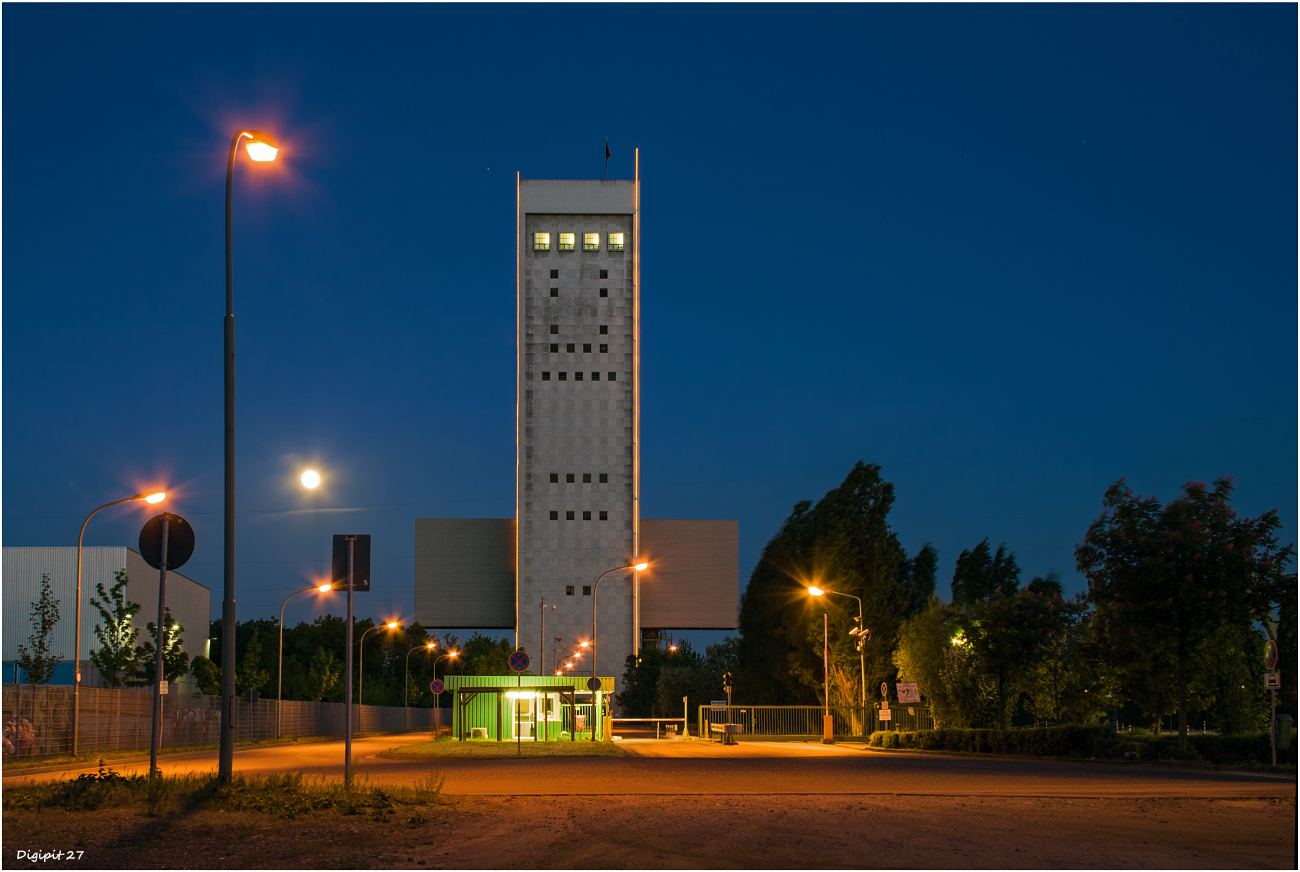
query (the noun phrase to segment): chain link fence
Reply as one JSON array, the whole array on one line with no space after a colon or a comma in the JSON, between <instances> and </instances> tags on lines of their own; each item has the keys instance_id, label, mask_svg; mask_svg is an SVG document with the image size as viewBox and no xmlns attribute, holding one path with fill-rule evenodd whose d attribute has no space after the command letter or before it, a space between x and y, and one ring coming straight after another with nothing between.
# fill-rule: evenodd
<instances>
[{"instance_id":1,"label":"chain link fence","mask_svg":"<svg viewBox=\"0 0 1300 872\"><path fill-rule=\"evenodd\" d=\"M41 759L72 754L73 688L68 686L3 685L3 758ZM78 754L90 754L108 751L148 750L152 734L153 689L80 688ZM235 699L235 741L264 739L340 736L344 731L344 703L263 699L251 704L244 698ZM163 698L161 747L166 748L217 745L221 718L220 697L167 693ZM353 734L434 728L435 719L448 724L449 718L435 709L354 705Z\"/></svg>"},{"instance_id":2,"label":"chain link fence","mask_svg":"<svg viewBox=\"0 0 1300 872\"><path fill-rule=\"evenodd\" d=\"M698 735L704 739L712 736L711 727L716 724L738 724L743 729L739 737L776 738L822 738L826 709L821 706L734 706L699 706ZM834 738L867 738L874 731L898 730L907 731L934 729L934 723L927 704L891 704L886 715L880 702L866 708L830 706Z\"/></svg>"}]
</instances>

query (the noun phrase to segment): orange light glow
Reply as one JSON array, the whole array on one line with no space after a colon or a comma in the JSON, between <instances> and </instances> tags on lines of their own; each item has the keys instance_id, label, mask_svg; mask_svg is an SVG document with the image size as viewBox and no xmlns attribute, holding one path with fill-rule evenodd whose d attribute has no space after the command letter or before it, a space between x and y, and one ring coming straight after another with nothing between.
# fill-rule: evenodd
<instances>
[{"instance_id":1,"label":"orange light glow","mask_svg":"<svg viewBox=\"0 0 1300 872\"><path fill-rule=\"evenodd\" d=\"M246 147L249 156L252 160L262 162L274 161L279 150L264 142L256 141L248 143Z\"/></svg>"},{"instance_id":2,"label":"orange light glow","mask_svg":"<svg viewBox=\"0 0 1300 872\"><path fill-rule=\"evenodd\" d=\"M398 622L394 621L389 621L386 626L390 629L395 629L399 626Z\"/></svg>"},{"instance_id":3,"label":"orange light glow","mask_svg":"<svg viewBox=\"0 0 1300 872\"><path fill-rule=\"evenodd\" d=\"M155 492L144 497L145 501L151 504L156 504L162 501L166 498L166 492Z\"/></svg>"},{"instance_id":4,"label":"orange light glow","mask_svg":"<svg viewBox=\"0 0 1300 872\"><path fill-rule=\"evenodd\" d=\"M645 571L648 567L648 563L644 562L636 564L633 568L637 571Z\"/></svg>"},{"instance_id":5,"label":"orange light glow","mask_svg":"<svg viewBox=\"0 0 1300 872\"><path fill-rule=\"evenodd\" d=\"M580 643L580 646L584 648L588 647L589 643L585 641L584 641Z\"/></svg>"},{"instance_id":6,"label":"orange light glow","mask_svg":"<svg viewBox=\"0 0 1300 872\"><path fill-rule=\"evenodd\" d=\"M429 650L433 650L436 646L436 644L432 642L428 642L425 647Z\"/></svg>"},{"instance_id":7,"label":"orange light glow","mask_svg":"<svg viewBox=\"0 0 1300 872\"><path fill-rule=\"evenodd\" d=\"M824 594L824 590L821 589L815 586L810 586L808 589L809 594L813 596L820 596Z\"/></svg>"},{"instance_id":8,"label":"orange light glow","mask_svg":"<svg viewBox=\"0 0 1300 872\"><path fill-rule=\"evenodd\" d=\"M332 585L329 583L325 583L318 586L317 590L322 593L330 592L332 589Z\"/></svg>"}]
</instances>

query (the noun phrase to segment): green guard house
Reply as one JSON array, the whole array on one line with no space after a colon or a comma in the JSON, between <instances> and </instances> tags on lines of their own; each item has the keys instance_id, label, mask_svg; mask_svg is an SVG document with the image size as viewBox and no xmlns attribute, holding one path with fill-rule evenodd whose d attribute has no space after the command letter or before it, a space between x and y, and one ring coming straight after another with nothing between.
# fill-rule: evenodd
<instances>
[{"instance_id":1,"label":"green guard house","mask_svg":"<svg viewBox=\"0 0 1300 872\"><path fill-rule=\"evenodd\" d=\"M444 675L446 691L451 694L453 711L452 736L458 740L481 739L500 741L578 741L594 737L600 741L609 738L607 721L615 682L614 677L600 677L601 688L593 692L587 688L588 677L570 676L538 676L510 674L495 676Z\"/></svg>"}]
</instances>

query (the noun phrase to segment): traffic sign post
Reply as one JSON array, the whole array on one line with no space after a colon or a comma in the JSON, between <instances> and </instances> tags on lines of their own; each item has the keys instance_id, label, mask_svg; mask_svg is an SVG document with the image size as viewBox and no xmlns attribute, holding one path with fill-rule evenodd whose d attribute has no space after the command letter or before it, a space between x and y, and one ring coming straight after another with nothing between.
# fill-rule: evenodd
<instances>
[{"instance_id":1,"label":"traffic sign post","mask_svg":"<svg viewBox=\"0 0 1300 872\"><path fill-rule=\"evenodd\" d=\"M179 568L192 556L195 540L192 526L180 516L165 512L149 520L142 528L139 539L140 552L148 564L160 571L155 647L155 680L150 749L150 778L158 775L157 758L161 740L163 694L167 692L164 676L164 655L168 642L165 621L166 582L167 570Z\"/></svg>"},{"instance_id":2,"label":"traffic sign post","mask_svg":"<svg viewBox=\"0 0 1300 872\"><path fill-rule=\"evenodd\" d=\"M517 673L517 682L521 688L522 674L528 667L530 660L527 654L521 650L516 650L508 657L509 668ZM515 704L517 751L517 756L521 756L521 732L520 728L521 720L520 691L516 695Z\"/></svg>"},{"instance_id":3,"label":"traffic sign post","mask_svg":"<svg viewBox=\"0 0 1300 872\"><path fill-rule=\"evenodd\" d=\"M430 690L432 694L439 695L444 692L445 688L444 682L440 679L434 679L430 685Z\"/></svg>"},{"instance_id":4,"label":"traffic sign post","mask_svg":"<svg viewBox=\"0 0 1300 872\"><path fill-rule=\"evenodd\" d=\"M359 590L368 592L370 588L370 534L334 534L332 542L332 581L336 590L342 583L347 589L347 608L345 638L347 661L345 676L345 757L344 780L345 789L351 789L351 743L353 720L352 697L353 676L352 661L354 610L353 592Z\"/></svg>"}]
</instances>

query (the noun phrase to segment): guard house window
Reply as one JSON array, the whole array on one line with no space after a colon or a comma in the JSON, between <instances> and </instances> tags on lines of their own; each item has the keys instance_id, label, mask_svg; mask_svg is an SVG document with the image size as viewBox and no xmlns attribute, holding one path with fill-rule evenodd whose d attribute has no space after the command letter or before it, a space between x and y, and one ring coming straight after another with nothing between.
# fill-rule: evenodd
<instances>
[{"instance_id":1,"label":"guard house window","mask_svg":"<svg viewBox=\"0 0 1300 872\"><path fill-rule=\"evenodd\" d=\"M534 233L534 242L533 246L535 251L542 251L550 249L550 233Z\"/></svg>"},{"instance_id":2,"label":"guard house window","mask_svg":"<svg viewBox=\"0 0 1300 872\"><path fill-rule=\"evenodd\" d=\"M583 585L583 596L591 596L591 586L587 585Z\"/></svg>"},{"instance_id":3,"label":"guard house window","mask_svg":"<svg viewBox=\"0 0 1300 872\"><path fill-rule=\"evenodd\" d=\"M604 521L608 519L607 515L608 515L607 511L599 511L599 520Z\"/></svg>"},{"instance_id":4,"label":"guard house window","mask_svg":"<svg viewBox=\"0 0 1300 872\"><path fill-rule=\"evenodd\" d=\"M575 520L575 511L566 511L566 520Z\"/></svg>"},{"instance_id":5,"label":"guard house window","mask_svg":"<svg viewBox=\"0 0 1300 872\"><path fill-rule=\"evenodd\" d=\"M603 298L608 298L608 288L599 288L599 296Z\"/></svg>"},{"instance_id":6,"label":"guard house window","mask_svg":"<svg viewBox=\"0 0 1300 872\"><path fill-rule=\"evenodd\" d=\"M591 511L583 511L583 520L587 521L591 521Z\"/></svg>"},{"instance_id":7,"label":"guard house window","mask_svg":"<svg viewBox=\"0 0 1300 872\"><path fill-rule=\"evenodd\" d=\"M624 247L624 233L608 233L608 250L613 251L621 251Z\"/></svg>"},{"instance_id":8,"label":"guard house window","mask_svg":"<svg viewBox=\"0 0 1300 872\"><path fill-rule=\"evenodd\" d=\"M563 381L567 380L567 372L558 372L558 380Z\"/></svg>"},{"instance_id":9,"label":"guard house window","mask_svg":"<svg viewBox=\"0 0 1300 872\"><path fill-rule=\"evenodd\" d=\"M608 353L608 345L603 343L599 345L599 353Z\"/></svg>"},{"instance_id":10,"label":"guard house window","mask_svg":"<svg viewBox=\"0 0 1300 872\"><path fill-rule=\"evenodd\" d=\"M559 291L558 287L551 287L550 290L550 296L554 298L559 296Z\"/></svg>"},{"instance_id":11,"label":"guard house window","mask_svg":"<svg viewBox=\"0 0 1300 872\"><path fill-rule=\"evenodd\" d=\"M599 483L608 483L608 473L600 473L599 476Z\"/></svg>"},{"instance_id":12,"label":"guard house window","mask_svg":"<svg viewBox=\"0 0 1300 872\"><path fill-rule=\"evenodd\" d=\"M566 353L575 353L575 343L567 343L566 346Z\"/></svg>"},{"instance_id":13,"label":"guard house window","mask_svg":"<svg viewBox=\"0 0 1300 872\"><path fill-rule=\"evenodd\" d=\"M549 481L552 483L558 483L558 473L551 473L549 476Z\"/></svg>"},{"instance_id":14,"label":"guard house window","mask_svg":"<svg viewBox=\"0 0 1300 872\"><path fill-rule=\"evenodd\" d=\"M559 269L551 269L550 272L550 278L555 279L559 278Z\"/></svg>"},{"instance_id":15,"label":"guard house window","mask_svg":"<svg viewBox=\"0 0 1300 872\"><path fill-rule=\"evenodd\" d=\"M551 324L550 327L550 334L555 335L559 333L559 324Z\"/></svg>"},{"instance_id":16,"label":"guard house window","mask_svg":"<svg viewBox=\"0 0 1300 872\"><path fill-rule=\"evenodd\" d=\"M550 381L550 371L545 371L541 373L541 380L546 381Z\"/></svg>"},{"instance_id":17,"label":"guard house window","mask_svg":"<svg viewBox=\"0 0 1300 872\"><path fill-rule=\"evenodd\" d=\"M549 347L550 352L554 353L558 353L559 349L558 343L551 343Z\"/></svg>"},{"instance_id":18,"label":"guard house window","mask_svg":"<svg viewBox=\"0 0 1300 872\"><path fill-rule=\"evenodd\" d=\"M599 325L599 333L603 335L608 333L608 325ZM554 333L554 328L553 331Z\"/></svg>"},{"instance_id":19,"label":"guard house window","mask_svg":"<svg viewBox=\"0 0 1300 872\"><path fill-rule=\"evenodd\" d=\"M598 251L600 246L599 233L583 233L583 251Z\"/></svg>"},{"instance_id":20,"label":"guard house window","mask_svg":"<svg viewBox=\"0 0 1300 872\"><path fill-rule=\"evenodd\" d=\"M559 233L558 248L562 251L570 251L575 249L575 233Z\"/></svg>"},{"instance_id":21,"label":"guard house window","mask_svg":"<svg viewBox=\"0 0 1300 872\"><path fill-rule=\"evenodd\" d=\"M608 269L601 269L599 272L599 278L604 279L608 278Z\"/></svg>"},{"instance_id":22,"label":"guard house window","mask_svg":"<svg viewBox=\"0 0 1300 872\"><path fill-rule=\"evenodd\" d=\"M566 483L575 483L575 474L570 473L566 475Z\"/></svg>"},{"instance_id":23,"label":"guard house window","mask_svg":"<svg viewBox=\"0 0 1300 872\"><path fill-rule=\"evenodd\" d=\"M591 372L591 381L600 381L600 372Z\"/></svg>"},{"instance_id":24,"label":"guard house window","mask_svg":"<svg viewBox=\"0 0 1300 872\"><path fill-rule=\"evenodd\" d=\"M549 520L558 520L558 511L549 511Z\"/></svg>"},{"instance_id":25,"label":"guard house window","mask_svg":"<svg viewBox=\"0 0 1300 872\"><path fill-rule=\"evenodd\" d=\"M583 483L589 483L592 481L590 473L583 473Z\"/></svg>"},{"instance_id":26,"label":"guard house window","mask_svg":"<svg viewBox=\"0 0 1300 872\"><path fill-rule=\"evenodd\" d=\"M590 353L592 348L591 343L584 343L583 348L583 353Z\"/></svg>"},{"instance_id":27,"label":"guard house window","mask_svg":"<svg viewBox=\"0 0 1300 872\"><path fill-rule=\"evenodd\" d=\"M566 594L570 596L574 595L575 587L572 585L567 585L565 590Z\"/></svg>"},{"instance_id":28,"label":"guard house window","mask_svg":"<svg viewBox=\"0 0 1300 872\"><path fill-rule=\"evenodd\" d=\"M609 372L607 375L607 381L616 381L616 372Z\"/></svg>"}]
</instances>

